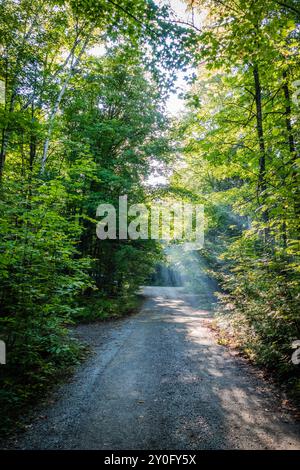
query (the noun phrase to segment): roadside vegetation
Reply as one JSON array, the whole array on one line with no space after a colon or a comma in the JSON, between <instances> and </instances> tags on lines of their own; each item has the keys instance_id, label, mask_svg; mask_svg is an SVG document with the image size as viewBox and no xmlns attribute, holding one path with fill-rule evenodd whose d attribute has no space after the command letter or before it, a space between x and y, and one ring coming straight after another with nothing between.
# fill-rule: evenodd
<instances>
[{"instance_id":1,"label":"roadside vegetation","mask_svg":"<svg viewBox=\"0 0 300 470\"><path fill-rule=\"evenodd\" d=\"M218 328L223 336L236 345L250 358L260 365L265 366L288 384L288 389L300 396L299 365L292 362L292 343L300 337L299 294L299 228L300 214L299 143L300 134L299 65L299 34L300 12L298 1L279 2L271 0L257 2L200 0L193 2L196 12L206 12L199 35L199 63L193 86L187 96L188 111L177 127L184 157L173 177L173 186L179 194L187 190L197 202L202 199L206 212L207 226L205 250L203 254L209 261L212 273L218 280L223 292L220 296Z\"/></svg>"},{"instance_id":2,"label":"roadside vegetation","mask_svg":"<svg viewBox=\"0 0 300 470\"><path fill-rule=\"evenodd\" d=\"M300 338L299 297L299 218L300 212L299 157L299 115L300 111L299 70L300 9L297 1L203 0L186 1L191 20L184 22L178 20L170 8L148 0L97 1L71 0L4 0L0 6L0 69L1 91L0 114L0 338L7 346L7 364L0 366L2 429L65 370L78 362L84 353L83 347L69 337L68 328L78 322L95 321L124 314L135 309L137 289L151 276L162 257L162 247L154 240L99 240L96 235L96 209L101 202L118 206L119 196L127 194L131 204L148 203L167 194L169 198L205 204L206 244L200 255L221 287L219 325L251 359L275 372L289 384L290 390L300 394L299 365L292 363L292 342ZM172 120L166 111L166 99L173 90L177 73L188 74L187 68L193 71L184 115ZM155 165L172 169L169 187L153 188L147 181Z\"/></svg>"},{"instance_id":3,"label":"roadside vegetation","mask_svg":"<svg viewBox=\"0 0 300 470\"><path fill-rule=\"evenodd\" d=\"M131 204L149 200L152 189L144 183L150 173L154 161L164 163L170 158L170 143L167 136L170 123L164 110L164 101L167 91L172 89L174 71L189 61L189 43L191 37L186 28L170 23L168 10L142 0L114 2L103 0L93 1L4 0L0 7L1 64L0 145L0 229L1 237L0 260L0 306L0 339L6 343L7 365L1 365L1 406L1 427L5 430L11 414L16 415L68 367L77 362L83 349L68 336L68 327L76 322L98 320L121 315L133 309L136 303L136 291L152 271L160 255L160 248L156 242L121 240L101 242L96 237L96 208L102 203L118 204L119 196L126 193ZM167 40L171 44L162 47Z\"/></svg>"}]
</instances>

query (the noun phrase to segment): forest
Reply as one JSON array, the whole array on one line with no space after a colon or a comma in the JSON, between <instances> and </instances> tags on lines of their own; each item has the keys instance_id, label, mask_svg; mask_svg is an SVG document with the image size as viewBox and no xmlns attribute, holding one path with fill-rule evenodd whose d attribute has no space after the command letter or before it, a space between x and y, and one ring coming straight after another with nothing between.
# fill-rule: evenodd
<instances>
[{"instance_id":1,"label":"forest","mask_svg":"<svg viewBox=\"0 0 300 470\"><path fill-rule=\"evenodd\" d=\"M0 338L6 345L7 365L0 365L0 399L3 416L1 428L6 428L10 420L85 357L86 349L69 335L69 326L125 315L138 307L138 287L147 284L165 254L160 240L99 240L96 235L96 210L100 203L118 204L119 196L127 195L131 203L148 203L160 198L203 204L205 209L205 245L198 255L205 261L209 275L219 283L218 300L215 322L222 344L233 344L252 361L270 371L286 385L291 394L300 397L299 365L291 361L292 343L300 338L299 295L300 207L299 163L300 119L300 6L298 0L185 0L185 7L190 14L188 21L180 20L167 2L146 0L0 0L0 234ZM185 109L176 116L168 114L167 102L175 91L178 73L185 77L188 89L184 94ZM155 185L149 183L154 167L167 175L167 183Z\"/></svg>"}]
</instances>

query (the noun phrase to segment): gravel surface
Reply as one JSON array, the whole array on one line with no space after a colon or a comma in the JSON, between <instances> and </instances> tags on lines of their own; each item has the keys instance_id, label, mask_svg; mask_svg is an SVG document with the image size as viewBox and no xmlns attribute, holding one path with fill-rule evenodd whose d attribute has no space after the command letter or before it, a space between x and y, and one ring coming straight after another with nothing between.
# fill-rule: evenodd
<instances>
[{"instance_id":1,"label":"gravel surface","mask_svg":"<svg viewBox=\"0 0 300 470\"><path fill-rule=\"evenodd\" d=\"M157 450L206 449L300 449L300 426L288 412L280 407L280 396L274 387L259 377L255 369L242 359L233 356L225 347L218 345L212 333L205 325L211 311L197 308L197 297L186 294L182 288L166 287L144 287L146 299L139 313L121 320L80 326L74 333L92 347L93 354L77 371L71 381L59 388L51 398L51 402L38 407L26 432L9 442L6 447L21 449L153 449Z\"/></svg>"}]
</instances>

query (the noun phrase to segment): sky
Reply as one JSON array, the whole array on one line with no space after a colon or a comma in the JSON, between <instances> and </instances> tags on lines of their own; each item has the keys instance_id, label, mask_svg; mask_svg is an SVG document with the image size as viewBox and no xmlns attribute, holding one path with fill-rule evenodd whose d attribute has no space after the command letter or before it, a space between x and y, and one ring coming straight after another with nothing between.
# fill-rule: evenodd
<instances>
[{"instance_id":1,"label":"sky","mask_svg":"<svg viewBox=\"0 0 300 470\"><path fill-rule=\"evenodd\" d=\"M185 106L184 104L184 100L180 98L180 94L188 90L188 85L184 78L186 74L185 72L177 72L176 88L177 88L176 92L172 93L168 99L166 104L167 112L172 116L180 116L184 111ZM191 13L186 11L186 3L180 0L157 0L157 4L167 4L171 7L178 17L178 19L189 22L191 22ZM153 186L162 185L168 183L168 177L164 173L162 166L158 163L153 162L153 166L151 174L146 181L146 184ZM194 20L198 22L200 19L196 16Z\"/></svg>"},{"instance_id":2,"label":"sky","mask_svg":"<svg viewBox=\"0 0 300 470\"><path fill-rule=\"evenodd\" d=\"M180 116L184 110L184 100L178 96L188 90L188 85L184 78L187 72L178 72L177 74L177 79L175 83L176 91L170 94L166 104L166 110L170 116ZM166 4L170 6L178 18L183 21L190 22L192 19L191 12L187 11L187 6L185 2L180 0L156 0L158 5ZM146 184L155 185L164 184L167 182L167 178L163 174L162 168L157 161L157 163L153 162L152 174L151 175L146 182ZM96 45L87 52L98 57L105 55L105 45ZM195 14L194 20L199 27L201 20L201 16Z\"/></svg>"},{"instance_id":3,"label":"sky","mask_svg":"<svg viewBox=\"0 0 300 470\"><path fill-rule=\"evenodd\" d=\"M188 87L187 82L183 79L186 73L182 72L178 72L178 77L176 83L177 91L171 94L167 102L167 109L168 113L172 116L177 116L183 112L184 108L184 100L180 99L179 95L183 92L187 91ZM180 0L157 0L157 4L165 4L169 5L178 17L178 19L188 22L191 22L191 12L188 12L186 3ZM196 21L198 20L196 17Z\"/></svg>"},{"instance_id":4,"label":"sky","mask_svg":"<svg viewBox=\"0 0 300 470\"><path fill-rule=\"evenodd\" d=\"M184 100L180 99L179 95L183 92L187 91L188 87L187 82L183 79L186 73L182 72L178 72L177 75L176 85L177 89L176 92L172 93L167 101L166 105L167 111L171 116L178 116L184 109ZM184 21L191 22L191 12L188 12L186 3L180 0L156 0L157 4L160 5L166 4L170 6L179 19ZM103 56L105 53L105 45L98 45L88 50L88 54L89 53L97 57ZM199 15L195 15L195 21L198 23L200 19Z\"/></svg>"}]
</instances>

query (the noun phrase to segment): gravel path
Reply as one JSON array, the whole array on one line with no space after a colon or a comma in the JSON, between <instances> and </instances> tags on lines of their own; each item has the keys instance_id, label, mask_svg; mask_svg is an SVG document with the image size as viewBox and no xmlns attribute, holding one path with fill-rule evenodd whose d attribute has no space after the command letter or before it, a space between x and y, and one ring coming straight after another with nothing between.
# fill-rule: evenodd
<instances>
[{"instance_id":1,"label":"gravel path","mask_svg":"<svg viewBox=\"0 0 300 470\"><path fill-rule=\"evenodd\" d=\"M205 325L205 321L210 315L210 311L197 308L197 298L185 293L182 288L166 287L145 287L144 292L146 299L140 313L117 321L80 326L75 333L90 344L95 353L78 370L70 382L59 388L52 399L52 404L44 405L36 410L35 417L26 432L10 443L10 448L33 449L134 449L176 450L189 449L300 449L300 426L287 411L281 410L279 396L275 389L261 378L244 360L235 357L223 346L217 345L213 335Z\"/></svg>"}]
</instances>

